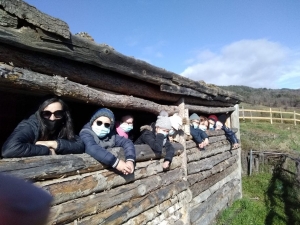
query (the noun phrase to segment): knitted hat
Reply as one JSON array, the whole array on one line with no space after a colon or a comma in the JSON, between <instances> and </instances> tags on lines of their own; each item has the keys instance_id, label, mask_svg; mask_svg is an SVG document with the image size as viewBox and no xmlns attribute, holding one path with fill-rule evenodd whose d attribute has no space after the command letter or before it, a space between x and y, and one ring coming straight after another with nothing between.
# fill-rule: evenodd
<instances>
[{"instance_id":1,"label":"knitted hat","mask_svg":"<svg viewBox=\"0 0 300 225\"><path fill-rule=\"evenodd\" d=\"M199 120L200 122L200 117L195 113L194 113L188 118L191 120Z\"/></svg>"},{"instance_id":2,"label":"knitted hat","mask_svg":"<svg viewBox=\"0 0 300 225\"><path fill-rule=\"evenodd\" d=\"M90 125L92 126L93 122L98 118L102 116L109 118L111 121L110 128L112 129L114 127L115 119L114 115L112 111L106 108L103 108L99 109L99 110L95 112L90 121Z\"/></svg>"},{"instance_id":3,"label":"knitted hat","mask_svg":"<svg viewBox=\"0 0 300 225\"><path fill-rule=\"evenodd\" d=\"M175 115L169 117L169 118L171 122L171 126L176 130L178 130L182 125L182 120L180 116L176 113L177 114L173 114Z\"/></svg>"},{"instance_id":4,"label":"knitted hat","mask_svg":"<svg viewBox=\"0 0 300 225\"><path fill-rule=\"evenodd\" d=\"M208 118L208 120L213 120L215 122L219 121L218 120L217 116L215 115L210 115Z\"/></svg>"},{"instance_id":5,"label":"knitted hat","mask_svg":"<svg viewBox=\"0 0 300 225\"><path fill-rule=\"evenodd\" d=\"M166 111L162 111L161 113L160 111L160 115L156 118L158 118L155 125L157 127L159 127L163 129L168 129L168 130L172 129L171 121L170 120L168 116L168 113Z\"/></svg>"}]
</instances>

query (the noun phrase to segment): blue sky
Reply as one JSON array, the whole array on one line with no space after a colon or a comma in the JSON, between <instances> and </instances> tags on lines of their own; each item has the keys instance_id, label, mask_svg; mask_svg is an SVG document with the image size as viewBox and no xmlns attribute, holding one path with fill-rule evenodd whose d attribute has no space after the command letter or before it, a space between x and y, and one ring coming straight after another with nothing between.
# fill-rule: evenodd
<instances>
[{"instance_id":1,"label":"blue sky","mask_svg":"<svg viewBox=\"0 0 300 225\"><path fill-rule=\"evenodd\" d=\"M89 33L97 43L105 43L111 46L120 53L146 61L154 65L198 81L199 80L218 85L243 85L255 87L300 89L300 1L296 0L211 0L77 0L25 0L30 4L50 15L61 19L69 24L72 33L85 32Z\"/></svg>"}]
</instances>

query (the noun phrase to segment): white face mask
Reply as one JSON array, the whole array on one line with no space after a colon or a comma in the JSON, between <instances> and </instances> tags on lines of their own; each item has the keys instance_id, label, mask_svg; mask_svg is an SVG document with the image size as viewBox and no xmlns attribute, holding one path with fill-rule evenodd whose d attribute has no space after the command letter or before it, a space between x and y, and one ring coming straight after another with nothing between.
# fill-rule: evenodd
<instances>
[{"instance_id":1,"label":"white face mask","mask_svg":"<svg viewBox=\"0 0 300 225\"><path fill-rule=\"evenodd\" d=\"M208 130L206 129L208 128L204 125L199 125L199 129L203 130L204 131Z\"/></svg>"},{"instance_id":2,"label":"white face mask","mask_svg":"<svg viewBox=\"0 0 300 225\"><path fill-rule=\"evenodd\" d=\"M210 130L214 130L214 125L213 124L209 124L209 128Z\"/></svg>"},{"instance_id":3,"label":"white face mask","mask_svg":"<svg viewBox=\"0 0 300 225\"><path fill-rule=\"evenodd\" d=\"M175 130L173 129L171 129L168 134L171 136L175 133Z\"/></svg>"},{"instance_id":4,"label":"white face mask","mask_svg":"<svg viewBox=\"0 0 300 225\"><path fill-rule=\"evenodd\" d=\"M162 134L165 136L163 137L167 137L168 133L168 132L163 131Z\"/></svg>"},{"instance_id":5,"label":"white face mask","mask_svg":"<svg viewBox=\"0 0 300 225\"><path fill-rule=\"evenodd\" d=\"M103 138L104 137L108 134L110 133L110 128L108 128L104 127L103 123L101 126L99 126L96 124L95 123L92 127L92 129L96 134L99 138Z\"/></svg>"},{"instance_id":6,"label":"white face mask","mask_svg":"<svg viewBox=\"0 0 300 225\"><path fill-rule=\"evenodd\" d=\"M120 127L123 131L127 133L133 129L133 125L132 124L122 123L120 126Z\"/></svg>"},{"instance_id":7,"label":"white face mask","mask_svg":"<svg viewBox=\"0 0 300 225\"><path fill-rule=\"evenodd\" d=\"M194 128L197 129L199 126L199 124L194 122L192 123Z\"/></svg>"}]
</instances>

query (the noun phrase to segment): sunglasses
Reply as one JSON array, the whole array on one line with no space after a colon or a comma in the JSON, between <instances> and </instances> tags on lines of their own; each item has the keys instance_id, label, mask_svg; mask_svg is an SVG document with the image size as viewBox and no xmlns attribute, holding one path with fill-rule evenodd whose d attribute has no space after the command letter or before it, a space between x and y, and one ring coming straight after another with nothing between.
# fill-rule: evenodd
<instances>
[{"instance_id":1,"label":"sunglasses","mask_svg":"<svg viewBox=\"0 0 300 225\"><path fill-rule=\"evenodd\" d=\"M56 119L61 119L63 118L65 113L64 112L63 110L58 110L54 112L47 111L43 111L41 112L41 116L45 119L50 119L50 118L52 115L53 114Z\"/></svg>"},{"instance_id":2,"label":"sunglasses","mask_svg":"<svg viewBox=\"0 0 300 225\"><path fill-rule=\"evenodd\" d=\"M100 125L104 124L104 127L109 128L110 127L110 123L104 123L101 121L96 121L97 126L102 126Z\"/></svg>"}]
</instances>

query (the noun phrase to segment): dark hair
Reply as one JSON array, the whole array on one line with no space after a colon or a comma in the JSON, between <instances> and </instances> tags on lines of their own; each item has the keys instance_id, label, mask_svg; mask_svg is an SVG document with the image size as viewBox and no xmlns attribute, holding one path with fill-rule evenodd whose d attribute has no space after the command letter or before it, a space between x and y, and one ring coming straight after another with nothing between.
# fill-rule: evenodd
<instances>
[{"instance_id":1,"label":"dark hair","mask_svg":"<svg viewBox=\"0 0 300 225\"><path fill-rule=\"evenodd\" d=\"M70 140L74 139L75 136L74 133L73 125L71 117L68 106L64 102L64 101L57 96L48 96L48 98L41 103L38 110L36 113L36 116L38 120L39 125L39 140L49 140L50 136L52 138L60 138ZM41 112L49 105L56 102L59 102L62 106L62 110L63 110L65 114L63 118L63 123L62 127L60 131L56 131L55 134L50 133L47 129L43 119L41 116ZM54 134L57 137L53 137Z\"/></svg>"}]
</instances>

